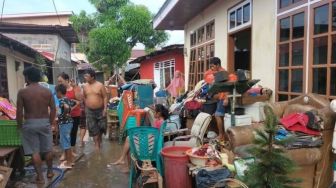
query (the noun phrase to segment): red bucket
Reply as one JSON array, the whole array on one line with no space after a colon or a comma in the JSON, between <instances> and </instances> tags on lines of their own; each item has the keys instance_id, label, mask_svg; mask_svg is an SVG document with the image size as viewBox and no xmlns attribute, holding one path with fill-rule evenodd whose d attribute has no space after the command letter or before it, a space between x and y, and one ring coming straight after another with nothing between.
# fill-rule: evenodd
<instances>
[{"instance_id":1,"label":"red bucket","mask_svg":"<svg viewBox=\"0 0 336 188\"><path fill-rule=\"evenodd\" d=\"M190 147L178 146L173 146L169 147L166 147L162 149L161 153L163 157L164 164L165 186L167 188L191 188L192 186L191 177L189 174L187 165L189 162L189 158L186 154L187 149L188 150L192 148Z\"/></svg>"}]
</instances>

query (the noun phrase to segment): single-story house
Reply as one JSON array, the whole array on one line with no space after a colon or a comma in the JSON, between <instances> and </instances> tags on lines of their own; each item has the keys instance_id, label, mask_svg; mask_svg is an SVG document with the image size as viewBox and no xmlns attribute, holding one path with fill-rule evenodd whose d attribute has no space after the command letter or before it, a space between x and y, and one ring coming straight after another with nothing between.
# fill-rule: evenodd
<instances>
[{"instance_id":1,"label":"single-story house","mask_svg":"<svg viewBox=\"0 0 336 188\"><path fill-rule=\"evenodd\" d=\"M37 50L54 61L52 72L52 76L49 80L50 83L57 83L57 77L60 73L64 72L68 74L73 78L77 77L76 63L71 62L71 44L79 42L77 34L69 23L69 19L72 13L63 13L59 19L56 14L46 13L27 14L9 15L11 16L5 15L5 22L0 23L0 32L7 36L23 43ZM58 22L54 21L60 19Z\"/></svg>"},{"instance_id":2,"label":"single-story house","mask_svg":"<svg viewBox=\"0 0 336 188\"><path fill-rule=\"evenodd\" d=\"M200 75L209 68L208 60L215 55L222 60L222 66L231 72L240 69L249 70L253 79L261 79L260 84L275 91L274 100L279 101L289 100L305 93L317 93L332 99L336 99L336 21L336 2L331 0L227 0L166 0L153 21L154 28L160 30L184 30L185 42L185 63L186 82L191 88L201 79Z\"/></svg>"},{"instance_id":3,"label":"single-story house","mask_svg":"<svg viewBox=\"0 0 336 188\"><path fill-rule=\"evenodd\" d=\"M161 89L166 88L169 84L174 75L174 71L178 70L184 74L184 55L183 53L184 49L184 45L174 44L176 45L170 45L162 48L162 49L154 51L146 55L137 58L128 63L131 64L140 63L140 79L153 79L157 86L157 89Z\"/></svg>"},{"instance_id":4,"label":"single-story house","mask_svg":"<svg viewBox=\"0 0 336 188\"><path fill-rule=\"evenodd\" d=\"M20 89L24 87L25 81L23 74L23 69L36 63L36 57L39 56L44 60L47 66L51 66L53 62L39 53L38 51L20 42L6 36L0 33L0 97L6 98L15 103L17 98L17 94Z\"/></svg>"}]
</instances>

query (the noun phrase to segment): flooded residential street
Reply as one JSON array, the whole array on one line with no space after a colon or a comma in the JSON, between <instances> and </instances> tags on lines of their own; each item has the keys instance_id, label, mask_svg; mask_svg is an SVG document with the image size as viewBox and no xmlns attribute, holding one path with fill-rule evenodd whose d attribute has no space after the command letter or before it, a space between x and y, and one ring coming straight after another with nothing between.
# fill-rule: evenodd
<instances>
[{"instance_id":1,"label":"flooded residential street","mask_svg":"<svg viewBox=\"0 0 336 188\"><path fill-rule=\"evenodd\" d=\"M103 138L103 146L102 150L100 154L94 152L94 147L93 141L88 142L83 149L84 155L76 164L74 168L66 173L63 179L57 187L72 188L105 188L109 187L118 188L124 188L128 186L128 174L120 172L120 167L116 166L108 166L109 163L114 161L120 156L122 149L122 145L119 145L117 141L109 141Z\"/></svg>"}]
</instances>

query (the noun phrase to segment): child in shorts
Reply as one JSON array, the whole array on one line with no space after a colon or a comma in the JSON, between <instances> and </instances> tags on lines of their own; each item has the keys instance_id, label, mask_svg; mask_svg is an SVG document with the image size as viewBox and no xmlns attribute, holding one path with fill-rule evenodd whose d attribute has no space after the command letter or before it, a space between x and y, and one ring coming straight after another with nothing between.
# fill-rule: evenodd
<instances>
[{"instance_id":1,"label":"child in shorts","mask_svg":"<svg viewBox=\"0 0 336 188\"><path fill-rule=\"evenodd\" d=\"M57 85L55 89L56 91L57 96L59 100L59 107L60 111L58 115L58 122L60 138L60 143L61 147L65 152L65 161L64 161L60 164L59 168L63 169L67 169L72 168L73 163L71 147L71 136L70 136L73 124L73 120L71 117L70 112L72 107L76 105L75 101L69 99L65 96L66 94L67 89L65 85L59 84L61 85Z\"/></svg>"}]
</instances>

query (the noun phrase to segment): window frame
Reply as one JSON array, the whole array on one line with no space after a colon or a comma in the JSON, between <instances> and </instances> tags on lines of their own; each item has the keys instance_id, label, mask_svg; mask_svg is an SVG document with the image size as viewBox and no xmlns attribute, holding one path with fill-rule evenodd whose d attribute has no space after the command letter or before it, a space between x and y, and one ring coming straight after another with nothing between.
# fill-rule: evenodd
<instances>
[{"instance_id":1,"label":"window frame","mask_svg":"<svg viewBox=\"0 0 336 188\"><path fill-rule=\"evenodd\" d=\"M279 13L287 11L294 8L302 5L308 3L308 0L302 0L298 2L294 3L292 3L288 6L283 8L280 8L280 1L282 0L277 0L277 13Z\"/></svg>"},{"instance_id":2,"label":"window frame","mask_svg":"<svg viewBox=\"0 0 336 188\"><path fill-rule=\"evenodd\" d=\"M231 33L236 32L243 29L251 26L252 22L253 9L252 6L252 0L246 0L242 2L241 2L234 6L228 9L227 14L227 25L228 33ZM243 9L246 4L250 4L250 9L249 14L250 18L248 22L244 23L244 9ZM230 14L233 12L235 12L235 26L232 28L230 28L230 24L231 20L230 19ZM240 10L240 7L242 12L241 19L241 23L238 27L237 24L237 13L236 13L239 8Z\"/></svg>"},{"instance_id":3,"label":"window frame","mask_svg":"<svg viewBox=\"0 0 336 188\"><path fill-rule=\"evenodd\" d=\"M304 7L277 17L277 24L276 57L276 77L275 96L275 100L279 102L279 95L287 95L287 101L294 98L305 93L306 89L306 85L307 57L307 38L308 30L307 32L308 14L308 8ZM299 14L304 12L304 33L303 37L293 39L293 20L294 16ZM303 60L302 65L292 65L293 43L303 41ZM292 92L292 70L302 70L303 74L302 77L302 92ZM290 26L289 39L285 41L280 41L280 20L290 17ZM284 66L280 67L280 45L289 44L289 59L288 66ZM279 76L280 76L279 70L288 70L288 91L280 91L279 84L280 80Z\"/></svg>"},{"instance_id":4,"label":"window frame","mask_svg":"<svg viewBox=\"0 0 336 188\"><path fill-rule=\"evenodd\" d=\"M7 64L7 56L2 54L0 54L0 59L4 58L2 59L4 59L3 63L1 60L0 63L1 61L0 66L1 67L2 67L5 72L4 71L5 77L3 80L0 76L0 87L2 87L1 83L4 82L6 82L7 88L4 89L4 92L1 92L0 90L0 97L9 98L9 91L8 82L9 84L8 79ZM2 75L1 73L0 75Z\"/></svg>"},{"instance_id":5,"label":"window frame","mask_svg":"<svg viewBox=\"0 0 336 188\"><path fill-rule=\"evenodd\" d=\"M215 33L216 23L214 19L212 19L212 20L208 22L200 27L195 31L190 34L190 39L192 34L197 33L196 39L196 43L195 45L191 45L191 40L190 43L190 48L189 67L189 71L188 90L192 90L195 85L201 80L203 79L203 76L205 72L209 69L209 63L206 62L212 57L214 57L215 49ZM203 28L204 30L204 34L202 42L198 42L198 30L200 29ZM208 37L207 30L207 26L213 24L213 28L211 37ZM200 54L198 53L201 48L204 48L204 55L203 59L199 60ZM213 45L213 56L211 56L211 45ZM207 57L207 46L209 46L209 57ZM195 58L196 59L192 59L194 54Z\"/></svg>"},{"instance_id":6,"label":"window frame","mask_svg":"<svg viewBox=\"0 0 336 188\"><path fill-rule=\"evenodd\" d=\"M173 78L175 70L176 70L176 62L175 58L172 59L168 59L163 61L155 62L154 65L153 70L154 68L153 74L154 72L154 75L156 70L160 71L160 76L159 81L160 83L158 85L160 89L163 89L167 87L168 86L165 86L166 81L165 74L162 81L161 78L161 72L162 68L163 70L167 68L173 69L172 70L171 72L170 70L171 78ZM164 88L162 88L162 83L164 84ZM169 65L166 65L166 63L169 63ZM155 80L155 74L154 76L154 82Z\"/></svg>"},{"instance_id":7,"label":"window frame","mask_svg":"<svg viewBox=\"0 0 336 188\"><path fill-rule=\"evenodd\" d=\"M324 94L319 94L319 95L327 97L329 99L336 99L336 95L330 95L331 88L330 80L331 82L331 68L336 68L336 63L332 64L332 37L336 35L336 30L332 32L332 4L336 1L330 0L323 0L315 3L310 6L310 13L311 11L310 19L309 21L311 26L309 30L310 35L309 40L310 40L309 49L309 75L312 75L309 77L308 84L308 91L312 93L313 93L313 70L319 68L325 68L327 69L326 84L326 93ZM328 9L329 13L328 18L328 32L318 34L314 34L314 16L315 18L314 9L325 5L327 4L329 5ZM314 39L318 38L322 38L323 37L327 37L327 63L325 64L313 64L314 62L313 56L314 50Z\"/></svg>"}]
</instances>

